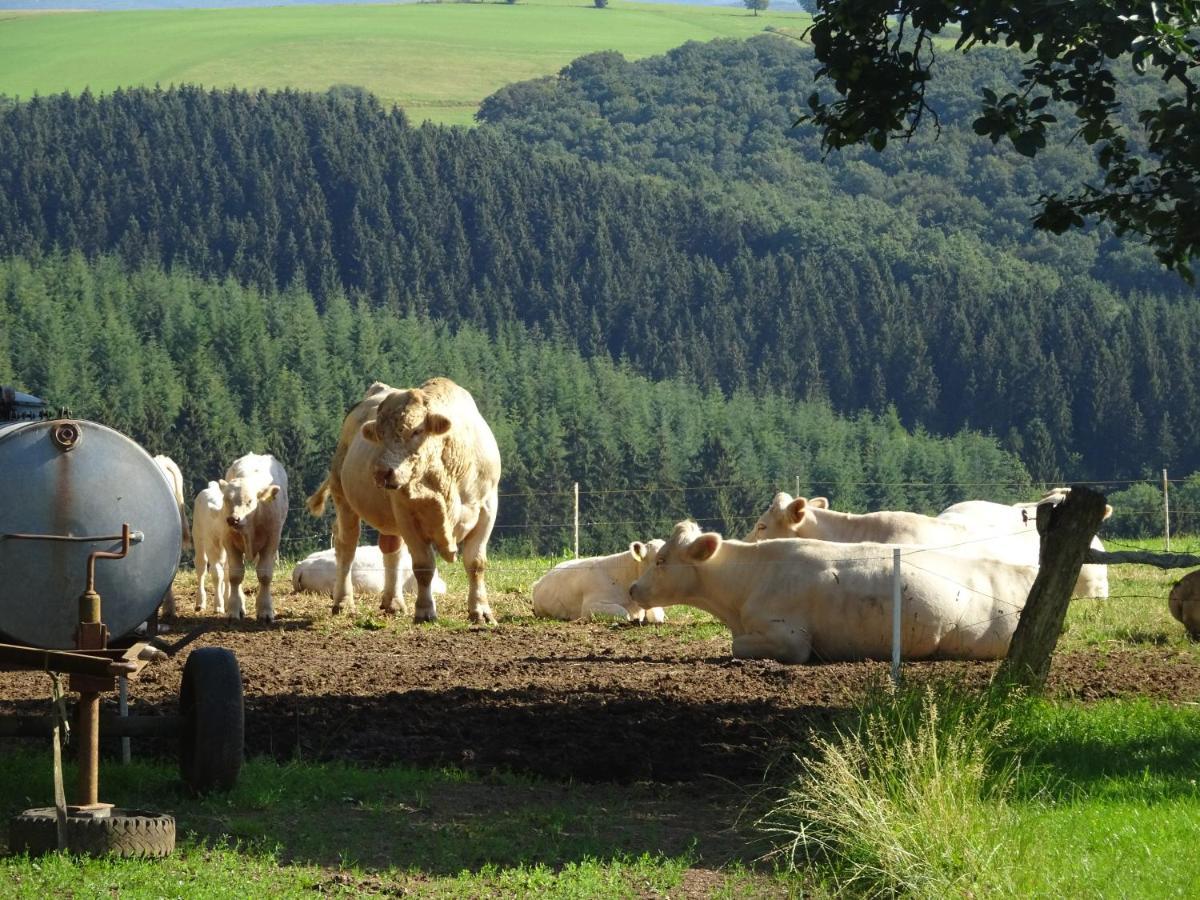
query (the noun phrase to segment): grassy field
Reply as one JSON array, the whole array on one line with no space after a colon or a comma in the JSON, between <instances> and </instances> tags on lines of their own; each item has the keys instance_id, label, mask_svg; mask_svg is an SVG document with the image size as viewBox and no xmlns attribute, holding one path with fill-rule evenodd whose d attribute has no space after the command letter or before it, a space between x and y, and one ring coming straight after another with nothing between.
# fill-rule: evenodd
<instances>
[{"instance_id":1,"label":"grassy field","mask_svg":"<svg viewBox=\"0 0 1200 900\"><path fill-rule=\"evenodd\" d=\"M119 87L190 83L213 87L323 90L335 84L357 85L406 110L412 120L469 125L480 101L503 85L556 72L580 55L613 48L631 59L658 54L686 42L756 35L769 26L798 33L809 19L802 14L769 12L756 17L743 8L636 4L614 0L607 9L597 9L587 0L522 0L518 3L417 3L388 6L340 6L43 14L0 14L0 93L20 97L69 91L107 92Z\"/></svg>"}]
</instances>

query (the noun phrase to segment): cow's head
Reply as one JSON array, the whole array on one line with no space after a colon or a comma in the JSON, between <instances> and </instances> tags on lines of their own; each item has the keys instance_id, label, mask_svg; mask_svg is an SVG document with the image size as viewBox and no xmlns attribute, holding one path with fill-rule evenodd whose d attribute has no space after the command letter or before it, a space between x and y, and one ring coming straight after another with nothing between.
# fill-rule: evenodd
<instances>
[{"instance_id":1,"label":"cow's head","mask_svg":"<svg viewBox=\"0 0 1200 900\"><path fill-rule=\"evenodd\" d=\"M394 393L387 396L377 409L376 418L362 425L362 434L365 439L381 447L372 475L376 485L386 489L396 489L413 480L415 464L430 448L430 439L444 435L450 431L453 423L447 416L430 408L428 395L419 389Z\"/></svg>"},{"instance_id":2,"label":"cow's head","mask_svg":"<svg viewBox=\"0 0 1200 900\"><path fill-rule=\"evenodd\" d=\"M722 541L721 535L711 532L702 532L695 522L685 521L677 524L670 538L652 554L647 554L647 563L638 579L630 588L631 600L644 609L684 602L697 595L699 587L697 567L711 561L718 555Z\"/></svg>"},{"instance_id":3,"label":"cow's head","mask_svg":"<svg viewBox=\"0 0 1200 900\"><path fill-rule=\"evenodd\" d=\"M635 541L630 544L629 553L637 564L637 573L639 578L649 569L653 566L658 552L664 546L665 542L659 538L646 542ZM631 596L625 605L633 618L640 619L644 618L645 611L642 607L632 601Z\"/></svg>"},{"instance_id":4,"label":"cow's head","mask_svg":"<svg viewBox=\"0 0 1200 900\"><path fill-rule=\"evenodd\" d=\"M248 517L258 508L259 504L273 502L280 492L280 485L274 484L262 489L255 490L245 484L241 478L228 481L221 479L218 484L222 497L225 520L228 525L236 529L243 528Z\"/></svg>"},{"instance_id":5,"label":"cow's head","mask_svg":"<svg viewBox=\"0 0 1200 900\"><path fill-rule=\"evenodd\" d=\"M826 497L803 498L799 497L793 499L790 494L781 491L773 499L767 510L760 516L755 525L743 539L749 542L780 538L809 537L813 510L830 508Z\"/></svg>"}]
</instances>

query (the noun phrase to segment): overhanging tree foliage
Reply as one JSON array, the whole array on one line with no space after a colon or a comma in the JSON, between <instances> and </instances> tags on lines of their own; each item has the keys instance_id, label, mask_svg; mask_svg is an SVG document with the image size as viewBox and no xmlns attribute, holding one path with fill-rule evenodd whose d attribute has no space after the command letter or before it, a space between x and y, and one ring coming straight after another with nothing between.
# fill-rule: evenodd
<instances>
[{"instance_id":1,"label":"overhanging tree foliage","mask_svg":"<svg viewBox=\"0 0 1200 900\"><path fill-rule=\"evenodd\" d=\"M1082 184L1072 190L1041 195L1035 226L1057 233L1082 226L1089 217L1108 222L1119 232L1142 234L1161 262L1192 281L1189 261L1200 253L1200 105L1197 98L1196 69L1200 62L1200 3L1142 0L985 0L969 3L929 0L820 0L809 35L820 66L817 74L832 82L839 96L832 99L813 92L804 118L820 126L827 149L865 142L881 150L891 138L909 138L930 111L925 92L933 73L938 35L954 36L953 48L963 52L977 45L999 44L1018 48L1026 57L1016 89L1002 94L983 88L975 130L996 142L1006 138L1018 152L1032 157L1046 146L1047 127L1056 120L1049 104L1064 103L1076 118L1076 136L1094 147L1104 172L1103 184ZM1162 91L1154 102L1135 110L1137 127L1132 127L1119 99L1116 64L1161 77Z\"/></svg>"}]
</instances>

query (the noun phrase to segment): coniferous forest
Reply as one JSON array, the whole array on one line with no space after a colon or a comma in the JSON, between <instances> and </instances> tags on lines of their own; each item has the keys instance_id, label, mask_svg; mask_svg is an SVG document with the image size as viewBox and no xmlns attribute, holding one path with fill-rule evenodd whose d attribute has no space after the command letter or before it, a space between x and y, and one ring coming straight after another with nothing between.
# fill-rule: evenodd
<instances>
[{"instance_id":1,"label":"coniferous forest","mask_svg":"<svg viewBox=\"0 0 1200 900\"><path fill-rule=\"evenodd\" d=\"M581 481L591 550L602 551L688 512L736 534L777 488L829 493L842 508L902 506L929 511L973 493L1004 497L1034 481L1140 478L1167 466L1180 474L1200 469L1196 292L1158 267L1148 251L1099 229L1055 238L1034 233L1027 221L1037 194L1095 171L1083 149L1059 145L1031 161L975 137L970 127L977 89L1013 77L1014 59L1001 51L948 60L934 103L941 129L887 150L821 155L815 136L791 125L811 85L811 61L802 46L774 36L693 45L633 64L612 53L581 58L556 77L507 87L484 103L476 130L415 126L362 91L256 93L178 88L39 98L0 106L1 378L110 423L178 460L195 488L252 448L287 460L297 496L322 480L342 413L375 378L403 385L446 373L474 391L500 439L505 468L499 538L557 551L569 530L571 481ZM316 539L320 524L295 522L296 540Z\"/></svg>"}]
</instances>

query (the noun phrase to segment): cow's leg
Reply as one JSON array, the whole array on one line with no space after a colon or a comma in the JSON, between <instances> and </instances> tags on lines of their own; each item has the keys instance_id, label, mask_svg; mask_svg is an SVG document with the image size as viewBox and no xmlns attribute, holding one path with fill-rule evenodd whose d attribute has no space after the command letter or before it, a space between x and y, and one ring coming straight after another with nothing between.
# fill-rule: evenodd
<instances>
[{"instance_id":1,"label":"cow's leg","mask_svg":"<svg viewBox=\"0 0 1200 900\"><path fill-rule=\"evenodd\" d=\"M410 545L414 576L417 582L417 595L414 619L416 623L437 621L436 605L432 591L432 581L436 571L433 544L418 542Z\"/></svg>"},{"instance_id":2,"label":"cow's leg","mask_svg":"<svg viewBox=\"0 0 1200 900\"><path fill-rule=\"evenodd\" d=\"M732 642L732 654L735 659L771 659L786 663L800 664L808 662L811 652L811 639L806 630L802 629L789 630L786 635L780 634L776 628L764 633L753 633L734 636Z\"/></svg>"},{"instance_id":3,"label":"cow's leg","mask_svg":"<svg viewBox=\"0 0 1200 900\"><path fill-rule=\"evenodd\" d=\"M208 570L208 563L206 555L202 549L197 547L195 557L195 570L197 574L198 586L197 598L195 606L195 611L200 612L205 610L207 606L207 598L206 581Z\"/></svg>"},{"instance_id":4,"label":"cow's leg","mask_svg":"<svg viewBox=\"0 0 1200 900\"><path fill-rule=\"evenodd\" d=\"M271 590L276 554L276 550L270 548L259 555L256 565L256 573L258 580L258 591L256 599L256 615L259 622L273 623L275 619Z\"/></svg>"},{"instance_id":5,"label":"cow's leg","mask_svg":"<svg viewBox=\"0 0 1200 900\"><path fill-rule=\"evenodd\" d=\"M333 539L336 563L336 570L333 588L333 601L332 612L337 615L343 608L352 613L356 607L352 581L352 566L356 551L360 532L360 518L345 500L334 494L336 520Z\"/></svg>"},{"instance_id":6,"label":"cow's leg","mask_svg":"<svg viewBox=\"0 0 1200 900\"><path fill-rule=\"evenodd\" d=\"M663 607L654 607L644 611L644 615L643 622L651 624L661 624L665 622L665 613Z\"/></svg>"},{"instance_id":7,"label":"cow's leg","mask_svg":"<svg viewBox=\"0 0 1200 900\"><path fill-rule=\"evenodd\" d=\"M162 617L168 619L173 619L176 615L176 603L173 591L173 586L167 588L162 604Z\"/></svg>"},{"instance_id":8,"label":"cow's leg","mask_svg":"<svg viewBox=\"0 0 1200 900\"><path fill-rule=\"evenodd\" d=\"M384 573L384 589L381 601L381 610L388 614L407 614L407 607L402 595L402 588L399 582L399 572L403 543L399 536L381 534L379 538L379 547L381 551Z\"/></svg>"},{"instance_id":9,"label":"cow's leg","mask_svg":"<svg viewBox=\"0 0 1200 900\"><path fill-rule=\"evenodd\" d=\"M215 587L216 598L215 603L215 611L217 615L224 615L230 591L224 553L211 563Z\"/></svg>"},{"instance_id":10,"label":"cow's leg","mask_svg":"<svg viewBox=\"0 0 1200 900\"><path fill-rule=\"evenodd\" d=\"M462 545L463 562L468 578L468 613L469 621L475 624L495 624L496 620L488 602L484 574L487 564L486 546L495 521L496 502L494 495L483 504L476 525L466 537Z\"/></svg>"},{"instance_id":11,"label":"cow's leg","mask_svg":"<svg viewBox=\"0 0 1200 900\"><path fill-rule=\"evenodd\" d=\"M230 619L242 619L245 614L245 596L243 586L245 571L245 565L243 551L234 546L229 546L227 550L227 597L230 602L229 613Z\"/></svg>"},{"instance_id":12,"label":"cow's leg","mask_svg":"<svg viewBox=\"0 0 1200 900\"><path fill-rule=\"evenodd\" d=\"M580 619L587 620L596 617L606 617L626 621L633 617L625 606L610 597L600 596L602 597L586 597L581 606Z\"/></svg>"}]
</instances>

